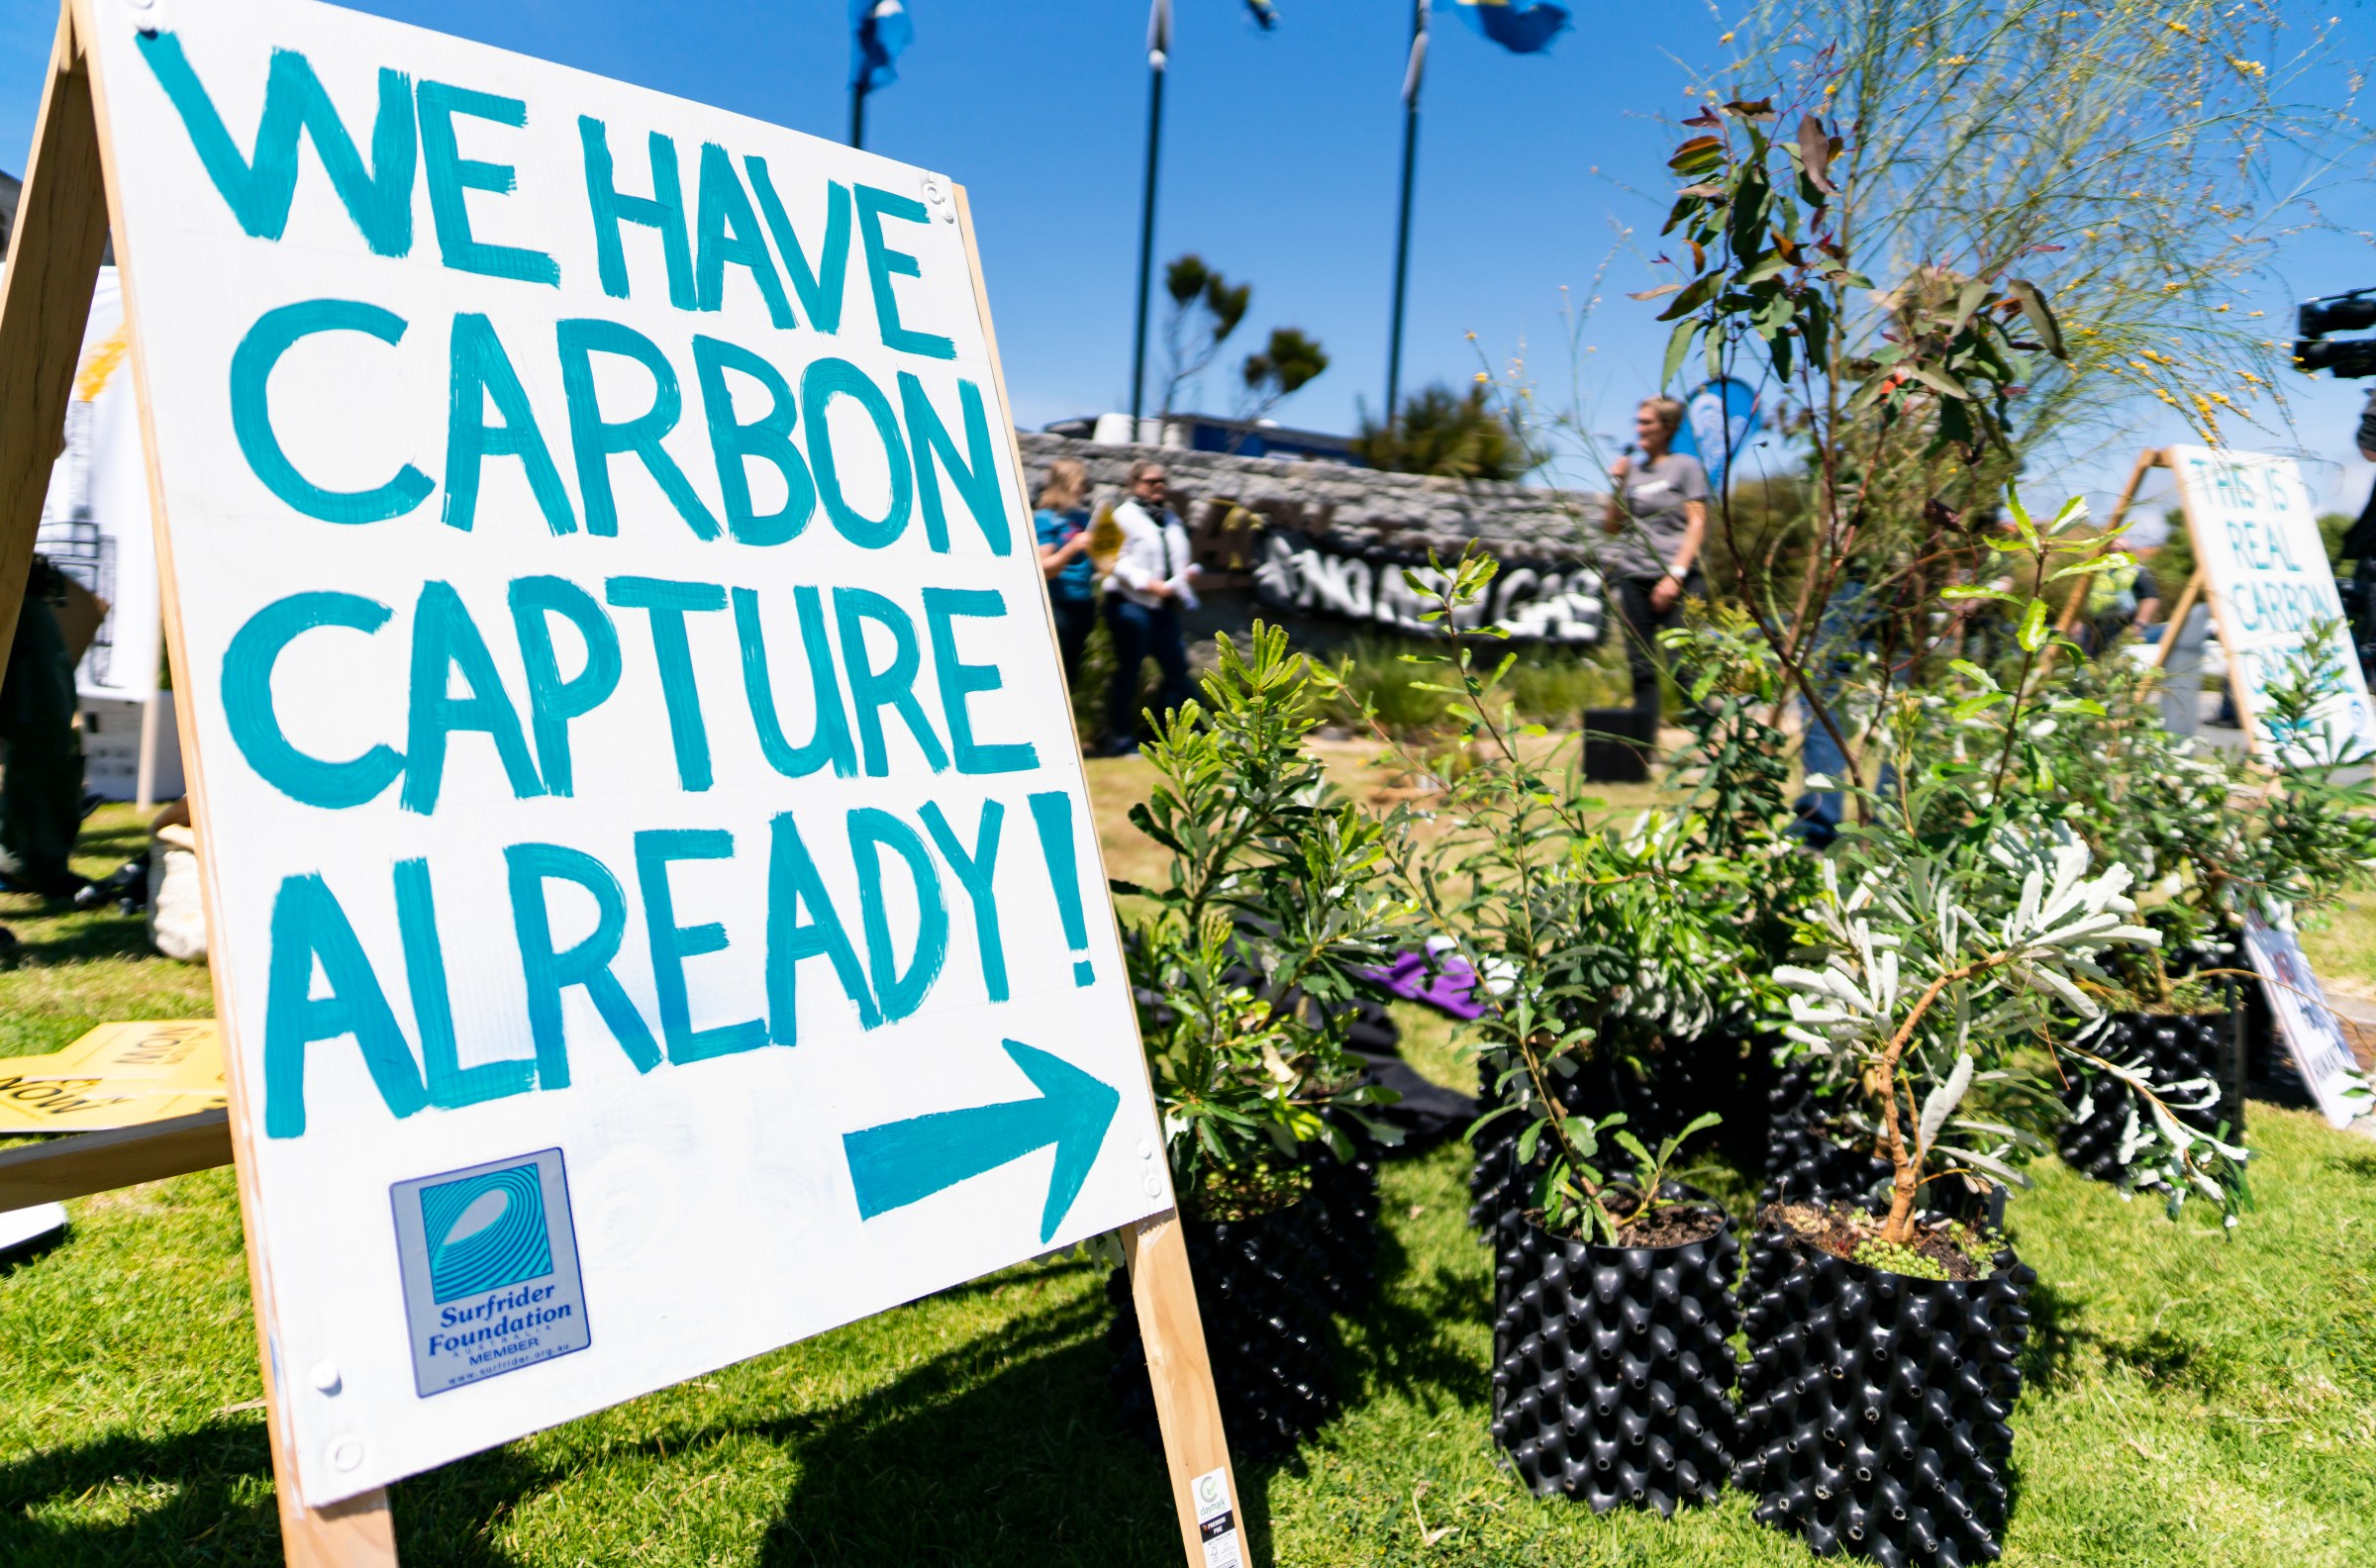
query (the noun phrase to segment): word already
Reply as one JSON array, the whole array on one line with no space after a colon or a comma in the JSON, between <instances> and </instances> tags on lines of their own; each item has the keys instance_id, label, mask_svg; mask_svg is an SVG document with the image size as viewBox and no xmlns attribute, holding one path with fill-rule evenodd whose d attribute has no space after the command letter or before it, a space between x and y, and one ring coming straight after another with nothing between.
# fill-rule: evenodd
<instances>
[{"instance_id":1,"label":"word already","mask_svg":"<svg viewBox=\"0 0 2376 1568\"><path fill-rule=\"evenodd\" d=\"M297 1138L307 1131L306 1073L310 1052L321 1043L351 1038L388 1113L398 1118L571 1085L563 995L581 988L614 1040L639 1073L798 1041L798 982L802 962L822 957L863 1030L913 1016L941 977L951 922L941 867L970 904L981 984L991 1003L1011 995L995 879L1006 806L985 800L968 842L936 802L920 809L922 830L887 810L852 808L842 822L856 884L857 943L792 811L771 819L765 874L763 975L767 1017L695 1029L687 960L734 949L723 922L682 923L670 869L686 861L733 860L738 847L729 830L657 830L635 833L632 851L657 1011L657 1033L617 972L631 906L619 876L592 853L556 843L516 843L502 852L534 1056L462 1066L429 861L408 858L392 868L396 927L420 1046L406 1039L376 967L339 897L321 873L284 876L273 902L263 1047L266 1135ZM1070 797L1059 790L1027 798L1069 945L1086 947ZM566 947L556 942L547 890L556 882L575 889L595 905L594 930ZM896 935L884 885L885 855L904 868L916 917L912 941ZM474 1034L510 1033L483 1012L487 988L475 985ZM1086 959L1071 966L1076 987L1093 983Z\"/></svg>"},{"instance_id":2,"label":"word already","mask_svg":"<svg viewBox=\"0 0 2376 1568\"><path fill-rule=\"evenodd\" d=\"M516 165L461 155L456 120L470 120L474 147L528 126L526 101L380 68L368 163L304 52L276 48L270 58L260 113L241 105L232 118L256 125L251 153L242 153L220 108L191 65L177 33L160 29L140 34L139 49L176 112L207 176L248 236L280 242L296 195L301 141L311 138L323 174L371 254L403 258L413 251L415 172L424 172L441 262L449 269L535 285L559 286L560 266L547 250L482 242L473 232L472 206L521 194ZM826 184L826 227L811 263L763 157L745 156L740 171L724 147L704 145L690 223L678 153L671 137L648 133L649 197L620 192L607 125L582 114L577 120L586 205L603 292L623 300L632 294L623 227L655 230L663 249L668 299L679 311L721 311L726 267L743 268L778 330L798 326L785 285L798 294L810 329L832 336L841 329L854 211L880 341L893 350L952 359L953 341L902 325L893 279L922 277L918 259L887 245L882 222L931 223L921 201L864 185Z\"/></svg>"},{"instance_id":3,"label":"word already","mask_svg":"<svg viewBox=\"0 0 2376 1568\"><path fill-rule=\"evenodd\" d=\"M381 742L349 760L328 760L307 751L289 735L271 693L275 668L300 637L332 630L375 634L393 617L389 605L354 593L311 590L273 601L245 622L226 647L221 690L228 729L253 772L292 800L332 810L370 803L402 776L401 808L427 816L438 806L450 737L470 731L490 736L515 798L573 794L570 726L613 696L626 666L620 635L605 605L644 614L682 790L703 793L714 781L708 723L696 677L686 619L731 610L741 654L743 695L761 751L774 771L796 780L830 766L839 777L889 775L884 713L895 715L933 771L977 775L1029 771L1040 765L1031 742L990 742L977 737L968 702L1005 686L999 666L963 659L956 622L1008 615L998 590L925 587L919 595L940 720L937 728L917 692L923 657L915 619L895 601L865 588L835 587L830 635L824 590L808 585L791 590L816 714L811 735L797 744L787 737L775 699L759 596L747 587L633 576L607 578L602 598L563 577L541 575L512 580L506 597L527 685L525 725L476 623L450 583L425 582L412 615L405 750ZM568 622L585 647L582 667L564 675L554 623ZM889 654L878 662L868 643L868 627L888 636Z\"/></svg>"}]
</instances>

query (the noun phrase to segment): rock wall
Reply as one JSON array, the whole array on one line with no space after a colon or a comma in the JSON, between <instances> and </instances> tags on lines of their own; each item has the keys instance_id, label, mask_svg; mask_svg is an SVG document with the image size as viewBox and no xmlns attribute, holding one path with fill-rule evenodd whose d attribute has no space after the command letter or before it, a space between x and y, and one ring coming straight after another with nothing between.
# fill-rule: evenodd
<instances>
[{"instance_id":1,"label":"rock wall","mask_svg":"<svg viewBox=\"0 0 2376 1568\"><path fill-rule=\"evenodd\" d=\"M1328 462L1240 457L1145 444L1112 444L1041 433L1021 433L1018 440L1035 496L1051 460L1067 456L1083 461L1102 501L1121 498L1131 464L1143 457L1163 462L1177 509L1197 542L1207 571L1229 571L1234 563L1205 554L1228 549L1226 519L1234 506L1353 549L1366 545L1423 552L1432 546L1451 554L1472 538L1517 555L1570 556L1587 542L1579 525L1599 519L1600 497L1532 486L1382 472Z\"/></svg>"}]
</instances>

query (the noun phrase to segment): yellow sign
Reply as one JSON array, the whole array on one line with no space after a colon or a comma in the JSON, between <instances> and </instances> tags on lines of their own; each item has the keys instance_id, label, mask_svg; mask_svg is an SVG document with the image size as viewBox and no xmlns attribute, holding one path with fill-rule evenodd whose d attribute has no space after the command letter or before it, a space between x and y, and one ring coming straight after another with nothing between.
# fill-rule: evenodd
<instances>
[{"instance_id":1,"label":"yellow sign","mask_svg":"<svg viewBox=\"0 0 2376 1568\"><path fill-rule=\"evenodd\" d=\"M39 1056L0 1059L0 1135L93 1131L143 1125L224 1107L226 1102L220 1038L214 1021L104 1023L57 1052Z\"/></svg>"}]
</instances>

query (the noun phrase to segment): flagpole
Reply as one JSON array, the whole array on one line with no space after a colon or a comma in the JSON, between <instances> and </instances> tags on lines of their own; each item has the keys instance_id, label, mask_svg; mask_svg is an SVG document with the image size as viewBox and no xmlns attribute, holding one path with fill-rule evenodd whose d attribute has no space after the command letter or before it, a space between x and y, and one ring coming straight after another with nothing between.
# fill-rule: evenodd
<instances>
[{"instance_id":1,"label":"flagpole","mask_svg":"<svg viewBox=\"0 0 2376 1568\"><path fill-rule=\"evenodd\" d=\"M1419 115L1419 100L1427 46L1428 0L1414 0L1411 53L1404 90L1406 108L1397 244L1386 388L1385 423L1392 430L1398 419L1399 380L1405 311Z\"/></svg>"},{"instance_id":2,"label":"flagpole","mask_svg":"<svg viewBox=\"0 0 2376 1568\"><path fill-rule=\"evenodd\" d=\"M850 122L848 144L852 148L862 149L864 146L864 131L866 88L862 79L851 85Z\"/></svg>"},{"instance_id":3,"label":"flagpole","mask_svg":"<svg viewBox=\"0 0 2376 1568\"><path fill-rule=\"evenodd\" d=\"M1150 301L1152 253L1164 85L1167 73L1169 23L1167 0L1154 0L1155 14L1150 17L1149 56L1150 86L1138 267L1131 405L1133 441L1138 438L1138 422L1142 414L1143 378Z\"/></svg>"}]
</instances>

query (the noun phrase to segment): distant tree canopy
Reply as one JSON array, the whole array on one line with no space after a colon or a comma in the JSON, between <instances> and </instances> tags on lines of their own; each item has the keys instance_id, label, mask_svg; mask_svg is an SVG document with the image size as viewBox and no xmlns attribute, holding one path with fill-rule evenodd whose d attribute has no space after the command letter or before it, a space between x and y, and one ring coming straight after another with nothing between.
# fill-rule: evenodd
<instances>
[{"instance_id":1,"label":"distant tree canopy","mask_svg":"<svg viewBox=\"0 0 2376 1568\"><path fill-rule=\"evenodd\" d=\"M1399 420L1388 426L1363 417L1353 450L1375 469L1468 479L1515 481L1540 462L1499 414L1488 405L1483 385L1472 386L1463 395L1438 382L1406 398Z\"/></svg>"}]
</instances>

